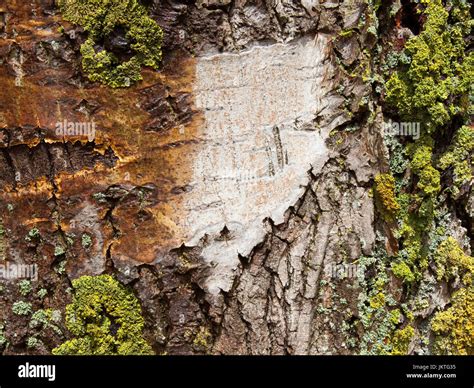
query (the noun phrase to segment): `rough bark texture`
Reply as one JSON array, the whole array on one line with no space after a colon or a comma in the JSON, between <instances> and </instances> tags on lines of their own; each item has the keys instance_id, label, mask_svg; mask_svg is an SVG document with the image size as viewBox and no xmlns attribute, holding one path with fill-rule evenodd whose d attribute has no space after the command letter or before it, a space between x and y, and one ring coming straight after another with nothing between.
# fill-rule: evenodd
<instances>
[{"instance_id":1,"label":"rough bark texture","mask_svg":"<svg viewBox=\"0 0 474 388\"><path fill-rule=\"evenodd\" d=\"M392 221L385 220L376 208L373 191L375 176L388 170L391 157L384 141L383 126L388 109L373 79L389 42L401 46L414 28L400 16L402 4L387 1L375 12L372 4L365 1L157 0L143 1L152 17L164 30L162 70L143 69L144 80L129 88L113 89L89 81L82 71L79 48L87 33L63 20L53 0L0 0L0 252L7 263L39 264L39 278L28 295L22 295L17 282L3 282L0 299L0 350L5 354L47 354L70 336L64 322L64 311L72 296L71 281L82 276L109 273L133 289L141 304L145 321L145 338L157 354L344 354L375 353L376 345L392 335L373 312L374 325L366 325L362 305L372 289L364 280L376 277L383 269L360 258L377 258L381 248L389 258L399 252ZM438 310L445 309L458 285L438 282L428 268L417 288L411 290L389 271L385 285L396 307L429 297L428 307L413 311L414 335L407 342L406 353L431 353L433 337L428 324ZM450 228L468 255L472 236L473 195L469 184L455 201L445 202ZM20 300L31 304L32 312L45 308L60 311L63 317L53 325L31 326L31 314L16 315L11 307ZM83 136L56 136L56 123L95 121L97 130L93 142ZM334 267L358 265L359 276L334 277ZM371 31L378 16L378 33ZM40 289L47 290L47 296L37 296Z\"/></svg>"}]
</instances>

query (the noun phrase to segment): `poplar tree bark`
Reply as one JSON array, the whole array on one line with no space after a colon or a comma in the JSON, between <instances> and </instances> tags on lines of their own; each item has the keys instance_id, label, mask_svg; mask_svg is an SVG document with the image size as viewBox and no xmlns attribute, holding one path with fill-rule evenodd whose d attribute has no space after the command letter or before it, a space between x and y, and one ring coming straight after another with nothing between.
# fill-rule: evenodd
<instances>
[{"instance_id":1,"label":"poplar tree bark","mask_svg":"<svg viewBox=\"0 0 474 388\"><path fill-rule=\"evenodd\" d=\"M390 155L384 140L384 124L390 116L381 86L380 58L395 46L401 46L422 28L409 5L389 0L377 8L370 1L202 0L191 1L167 0L142 1L164 32L162 69L142 68L143 80L127 88L114 89L89 80L81 65L80 47L88 35L83 29L64 20L53 0L0 0L0 255L3 263L38 264L39 279L32 282L32 291L24 295L16 281L0 282L0 351L4 354L46 354L70 337L63 314L73 296L71 281L85 275L110 274L132 289L142 307L145 324L144 336L157 354L345 354L375 353L378 342L386 341L383 325L368 328L360 297L369 293L367 281L381 272L368 258L377 258L381 249L395 257L399 249L393 221L387 221L376 206L373 189L375 176L389 171ZM440 282L429 293L428 305L413 318L414 336L407 342L406 354L430 353L433 336L425 327L436 313L449 307L455 286ZM448 211L450 228L459 241L472 241L473 199L471 185ZM389 271L385 286L397 308L408 301L407 286ZM58 322L31 324L33 312L50 309L61 313ZM106 43L111 51L119 51L124 38L118 30ZM16 314L11 307L20 300L31 305L31 313ZM462 248L470 255L469 243Z\"/></svg>"}]
</instances>

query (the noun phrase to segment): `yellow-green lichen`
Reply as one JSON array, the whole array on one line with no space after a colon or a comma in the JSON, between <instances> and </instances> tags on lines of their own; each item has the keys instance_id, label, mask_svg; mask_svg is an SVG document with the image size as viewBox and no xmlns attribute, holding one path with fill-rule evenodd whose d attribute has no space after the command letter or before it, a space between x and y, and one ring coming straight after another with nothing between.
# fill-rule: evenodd
<instances>
[{"instance_id":1,"label":"yellow-green lichen","mask_svg":"<svg viewBox=\"0 0 474 388\"><path fill-rule=\"evenodd\" d=\"M418 177L418 181L417 186L424 194L429 196L437 194L440 190L440 172L434 168L432 164L432 147L426 145L416 146L411 163L411 167L413 171Z\"/></svg>"},{"instance_id":2,"label":"yellow-green lichen","mask_svg":"<svg viewBox=\"0 0 474 388\"><path fill-rule=\"evenodd\" d=\"M422 271L427 268L429 260L429 254L426 243L428 234L432 228L437 200L437 194L441 191L440 172L433 167L432 142L427 136L417 142L408 146L408 153L411 157L410 167L414 175L413 179L416 183L416 189L414 193L407 192L407 187L403 187L401 193L396 197L400 207L398 214L399 227L396 233L397 237L401 239L402 248L399 252L398 257L399 261L391 267L397 276L408 282L420 279Z\"/></svg>"},{"instance_id":3,"label":"yellow-green lichen","mask_svg":"<svg viewBox=\"0 0 474 388\"><path fill-rule=\"evenodd\" d=\"M438 280L444 279L448 280L454 277L458 277L462 278L464 284L471 284L473 279L474 269L474 258L464 253L458 243L453 237L449 236L446 240L442 241L438 247L435 256L435 261L437 268L437 276Z\"/></svg>"},{"instance_id":4,"label":"yellow-green lichen","mask_svg":"<svg viewBox=\"0 0 474 388\"><path fill-rule=\"evenodd\" d=\"M424 0L426 21L422 32L408 41L405 47L405 53L412 59L407 67L393 74L386 84L387 100L396 107L404 117L415 118L424 124L429 133L446 124L456 115L466 117L469 113L470 107L467 95L474 80L474 53L465 53L466 44L465 37L469 35L472 24L470 17L468 4L459 1L451 9L451 15L445 8L441 0Z\"/></svg>"},{"instance_id":5,"label":"yellow-green lichen","mask_svg":"<svg viewBox=\"0 0 474 388\"><path fill-rule=\"evenodd\" d=\"M401 311L399 309L395 309L390 312L390 319L392 324L395 325L399 324L401 319L402 315Z\"/></svg>"},{"instance_id":6,"label":"yellow-green lichen","mask_svg":"<svg viewBox=\"0 0 474 388\"><path fill-rule=\"evenodd\" d=\"M450 262L448 256L434 253L438 243L432 239L436 224L435 215L440 204L439 195L442 189L440 172L452 167L454 179L452 191L457 194L461 185L471 179L472 174L470 160L473 147L472 128L462 124L467 122L472 111L472 104L469 97L474 79L474 54L467 49L467 40L473 24L470 13L470 4L462 0L422 0L418 7L423 15L423 31L408 40L403 51L396 55L403 55L405 60L394 64L391 68L397 67L385 85L387 102L398 111L399 119L422 123L424 134L414 142L410 142L399 155L407 156L408 165L397 163L403 167L394 173L404 175L397 190L397 202L400 206L397 216L398 229L394 232L400 243L397 261L391 265L392 272L407 283L413 283L422 279L424 273L433 257L437 260L440 281L445 274L446 262ZM461 126L454 134L452 143L444 155L438 155L440 136L447 136L457 126Z\"/></svg>"},{"instance_id":7,"label":"yellow-green lichen","mask_svg":"<svg viewBox=\"0 0 474 388\"><path fill-rule=\"evenodd\" d=\"M209 345L209 341L213 338L209 330L205 327L200 327L198 332L195 337L193 341L193 344L199 347L206 348L208 348L210 344Z\"/></svg>"},{"instance_id":8,"label":"yellow-green lichen","mask_svg":"<svg viewBox=\"0 0 474 388\"><path fill-rule=\"evenodd\" d=\"M145 321L141 315L141 307L133 293L109 275L101 275L99 276L84 276L73 281L74 294L72 303L66 307L66 324L68 329L75 338L67 341L53 350L53 354L62 355L128 355L153 354L152 350L143 337L142 333Z\"/></svg>"},{"instance_id":9,"label":"yellow-green lichen","mask_svg":"<svg viewBox=\"0 0 474 388\"><path fill-rule=\"evenodd\" d=\"M59 0L58 4L65 19L75 24L82 26L88 34L88 40L81 46L82 62L83 69L91 81L98 81L112 87L127 87L142 79L141 74L142 65L157 69L162 56L161 47L163 35L162 29L148 16L146 8L136 0ZM103 49L98 50L96 46L118 28L125 30L125 38L130 42L129 46L134 55L127 60L121 62L114 53Z\"/></svg>"},{"instance_id":10,"label":"yellow-green lichen","mask_svg":"<svg viewBox=\"0 0 474 388\"><path fill-rule=\"evenodd\" d=\"M474 286L471 285L469 288L465 288L458 291L453 295L453 299L451 305L447 310L437 313L431 322L431 329L436 336L433 349L435 354L470 355L474 355Z\"/></svg>"},{"instance_id":11,"label":"yellow-green lichen","mask_svg":"<svg viewBox=\"0 0 474 388\"><path fill-rule=\"evenodd\" d=\"M395 180L393 176L389 174L380 174L375 177L375 195L376 205L386 221L392 221L400 208L395 196Z\"/></svg>"},{"instance_id":12,"label":"yellow-green lichen","mask_svg":"<svg viewBox=\"0 0 474 388\"><path fill-rule=\"evenodd\" d=\"M406 326L405 328L396 330L391 339L392 350L391 355L407 355L409 351L409 347L415 332L414 328L411 326Z\"/></svg>"},{"instance_id":13,"label":"yellow-green lichen","mask_svg":"<svg viewBox=\"0 0 474 388\"><path fill-rule=\"evenodd\" d=\"M433 217L432 198L420 198L419 196L406 193L401 193L397 199L401 207L398 218L399 226L395 236L400 239L402 247L398 254L398 260L392 264L392 270L396 276L407 282L411 282L420 278L422 270L428 266L428 259L426 250L423 241L425 234L429 230Z\"/></svg>"},{"instance_id":14,"label":"yellow-green lichen","mask_svg":"<svg viewBox=\"0 0 474 388\"><path fill-rule=\"evenodd\" d=\"M385 306L385 295L381 292L380 292L376 294L370 299L370 307L373 309L379 309Z\"/></svg>"},{"instance_id":15,"label":"yellow-green lichen","mask_svg":"<svg viewBox=\"0 0 474 388\"><path fill-rule=\"evenodd\" d=\"M472 180L472 156L474 152L474 129L470 126L462 126L457 132L454 138L454 140L448 151L439 159L439 168L445 170L450 167L453 167L454 181L454 186L453 191L455 195L463 184Z\"/></svg>"},{"instance_id":16,"label":"yellow-green lichen","mask_svg":"<svg viewBox=\"0 0 474 388\"><path fill-rule=\"evenodd\" d=\"M412 271L408 265L403 261L397 263L393 263L391 266L392 271L395 276L401 279L406 283L410 283L414 281L415 277Z\"/></svg>"}]
</instances>

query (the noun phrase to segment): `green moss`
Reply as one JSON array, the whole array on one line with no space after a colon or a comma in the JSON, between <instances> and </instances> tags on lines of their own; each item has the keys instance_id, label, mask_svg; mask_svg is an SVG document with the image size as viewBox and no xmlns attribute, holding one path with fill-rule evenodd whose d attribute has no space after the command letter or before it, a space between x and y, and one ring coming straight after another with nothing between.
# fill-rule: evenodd
<instances>
[{"instance_id":1,"label":"green moss","mask_svg":"<svg viewBox=\"0 0 474 388\"><path fill-rule=\"evenodd\" d=\"M112 87L127 87L142 79L141 74L142 65L157 69L162 56L161 49L163 34L162 30L147 14L147 9L136 0L59 0L58 4L65 19L75 24L82 26L89 35L85 43L81 46L82 62L83 69L91 81L97 81ZM126 32L126 38L131 42L130 47L135 55L125 62L121 62L113 53L105 50L96 50L97 44L117 28L123 28Z\"/></svg>"},{"instance_id":2,"label":"green moss","mask_svg":"<svg viewBox=\"0 0 474 388\"><path fill-rule=\"evenodd\" d=\"M393 176L389 174L380 174L375 177L375 196L376 204L379 210L386 221L392 221L395 217L400 207L396 199L395 194L395 180Z\"/></svg>"},{"instance_id":3,"label":"green moss","mask_svg":"<svg viewBox=\"0 0 474 388\"><path fill-rule=\"evenodd\" d=\"M18 301L13 304L12 309L13 313L17 315L24 316L31 314L32 310L32 306L31 303L26 302L22 301Z\"/></svg>"},{"instance_id":4,"label":"green moss","mask_svg":"<svg viewBox=\"0 0 474 388\"><path fill-rule=\"evenodd\" d=\"M102 275L97 277L85 276L73 281L74 294L73 301L66 309L66 320L67 328L75 338L71 339L53 350L53 354L106 355L153 354L151 347L147 344L142 335L144 321L141 315L141 309L138 301L133 293L109 275Z\"/></svg>"},{"instance_id":5,"label":"green moss","mask_svg":"<svg viewBox=\"0 0 474 388\"><path fill-rule=\"evenodd\" d=\"M454 294L451 306L447 310L437 313L431 322L431 328L436 337L433 349L434 353L438 354L461 355L474 355L474 286L471 285L469 288L465 288L458 291Z\"/></svg>"}]
</instances>

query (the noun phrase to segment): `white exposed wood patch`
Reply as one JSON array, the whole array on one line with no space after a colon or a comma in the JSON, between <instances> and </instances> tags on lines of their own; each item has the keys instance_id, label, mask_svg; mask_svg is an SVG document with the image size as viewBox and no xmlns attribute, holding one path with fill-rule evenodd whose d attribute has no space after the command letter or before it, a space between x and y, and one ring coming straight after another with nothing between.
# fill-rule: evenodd
<instances>
[{"instance_id":1,"label":"white exposed wood patch","mask_svg":"<svg viewBox=\"0 0 474 388\"><path fill-rule=\"evenodd\" d=\"M194 162L192 189L186 196L183 207L188 216L182 228L186 231L187 245L196 245L205 234L212 238L203 251L204 258L215 267L214 274L209 277L207 287L211 293L218 293L220 289L228 291L232 283L233 273L238 264L238 254L247 255L265 236L263 219L270 218L277 223L284 221L284 212L298 201L308 181L308 171L312 168L317 172L329 157L325 142L331 127L320 128L314 120L329 104L327 95L334 87L328 76L332 66L327 57L329 36L318 35L313 39L303 39L294 43L259 46L238 54L219 54L198 59L195 90L196 106L204 112L205 122L201 148ZM214 239L225 226L230 230L229 239Z\"/></svg>"}]
</instances>

